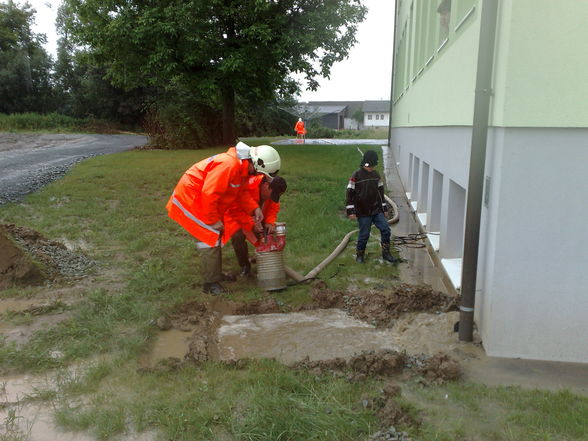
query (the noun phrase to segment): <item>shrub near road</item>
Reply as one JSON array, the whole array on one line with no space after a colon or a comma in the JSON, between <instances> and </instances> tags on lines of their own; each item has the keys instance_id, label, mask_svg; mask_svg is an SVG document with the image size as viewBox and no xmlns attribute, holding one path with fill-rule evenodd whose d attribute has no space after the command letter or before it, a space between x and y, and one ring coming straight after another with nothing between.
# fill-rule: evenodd
<instances>
[{"instance_id":1,"label":"shrub near road","mask_svg":"<svg viewBox=\"0 0 588 441\"><path fill-rule=\"evenodd\" d=\"M367 377L349 382L344 375L291 370L276 362L266 360L230 365L211 362L164 366L160 369L138 369L154 338L158 316L187 301L205 302L211 298L200 293L195 245L188 235L166 216L164 205L181 174L196 161L224 149L194 151L136 151L94 158L76 166L67 176L21 202L0 207L0 222L20 224L43 233L46 237L76 244L98 263L91 276L73 285L5 290L0 297L44 297L65 292L68 308L64 319L42 329L20 345L0 343L0 368L5 372L44 371L91 359L96 360L83 376L71 376L61 381L58 392L39 394L37 400L49 400L57 409L57 421L67 429L88 431L101 439L122 439L128 431L159 431L163 439L184 440L234 439L239 440L365 440L380 427L371 401L381 395L382 380ZM423 387L419 382L409 381L402 384L401 410L414 417L403 424L417 439L516 439L535 440L554 439L585 440L582 425L588 412L588 400L571 394L531 393L516 389L442 386ZM283 196L280 220L287 222L288 231L285 261L303 274L317 265L355 224L344 217L344 191L349 174L357 167L359 156L355 146L294 146L278 146L283 160L282 174L288 182L288 192ZM320 275L332 289L344 289L360 280L368 284L389 284L394 270L384 265L354 265L352 245ZM310 302L308 285L297 285L272 296L288 307ZM232 300L252 302L264 297L253 282L230 283ZM238 269L230 247L224 250L226 269ZM477 407L467 407L465 403L477 403Z\"/></svg>"}]
</instances>

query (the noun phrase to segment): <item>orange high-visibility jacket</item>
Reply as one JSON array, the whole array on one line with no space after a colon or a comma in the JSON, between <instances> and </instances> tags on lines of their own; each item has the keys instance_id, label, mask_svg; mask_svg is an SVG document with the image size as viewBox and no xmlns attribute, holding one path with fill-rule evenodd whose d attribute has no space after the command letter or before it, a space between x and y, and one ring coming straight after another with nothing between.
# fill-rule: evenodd
<instances>
[{"instance_id":1,"label":"orange high-visibility jacket","mask_svg":"<svg viewBox=\"0 0 588 441\"><path fill-rule=\"evenodd\" d=\"M223 221L225 228L225 236L232 237L240 228L244 231L246 238L254 245L258 240L252 232L254 227L254 221L251 215L244 211L234 204L233 204L225 214ZM263 224L273 224L276 222L278 213L280 209L280 203L275 202L268 198L263 204L262 209L264 217ZM250 176L247 184L247 188L252 198L256 201L258 205L261 205L261 201L260 186L265 175Z\"/></svg>"},{"instance_id":2,"label":"orange high-visibility jacket","mask_svg":"<svg viewBox=\"0 0 588 441\"><path fill-rule=\"evenodd\" d=\"M304 121L298 121L295 126L294 128L298 135L299 134L304 134L306 133Z\"/></svg>"},{"instance_id":3,"label":"orange high-visibility jacket","mask_svg":"<svg viewBox=\"0 0 588 441\"><path fill-rule=\"evenodd\" d=\"M248 161L238 159L236 150L233 146L227 152L212 156L197 163L186 171L176 186L173 193L166 206L169 217L177 222L192 235L202 242L212 247L219 245L219 239L222 246L229 240L231 236L212 228L211 225L222 219L228 208L234 203L238 209L247 213L252 213L259 205L251 196L246 186L249 175L248 170Z\"/></svg>"}]
</instances>

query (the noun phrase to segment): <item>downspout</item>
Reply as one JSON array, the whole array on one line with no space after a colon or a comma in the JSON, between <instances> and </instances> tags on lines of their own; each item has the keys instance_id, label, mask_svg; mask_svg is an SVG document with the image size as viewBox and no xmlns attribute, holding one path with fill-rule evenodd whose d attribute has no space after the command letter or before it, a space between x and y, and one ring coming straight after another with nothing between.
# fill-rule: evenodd
<instances>
[{"instance_id":1,"label":"downspout","mask_svg":"<svg viewBox=\"0 0 588 441\"><path fill-rule=\"evenodd\" d=\"M391 148L392 117L392 113L394 105L393 101L394 99L394 82L395 74L394 70L395 64L395 48L397 27L398 9L398 0L395 0L394 15L393 37L392 48L392 70L390 90L390 105L388 133L388 147Z\"/></svg>"},{"instance_id":2,"label":"downspout","mask_svg":"<svg viewBox=\"0 0 588 441\"><path fill-rule=\"evenodd\" d=\"M461 288L462 299L460 308L459 341L473 341L473 329L480 229L482 203L488 128L490 107L492 79L498 6L498 0L482 0L481 23L478 55L476 85L469 174L467 197L467 207L465 225Z\"/></svg>"}]
</instances>

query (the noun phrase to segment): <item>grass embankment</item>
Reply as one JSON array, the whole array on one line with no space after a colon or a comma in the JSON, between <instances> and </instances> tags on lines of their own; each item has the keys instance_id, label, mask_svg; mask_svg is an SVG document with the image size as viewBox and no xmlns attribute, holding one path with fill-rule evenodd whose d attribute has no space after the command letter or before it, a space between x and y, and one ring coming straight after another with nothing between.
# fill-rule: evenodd
<instances>
[{"instance_id":1,"label":"grass embankment","mask_svg":"<svg viewBox=\"0 0 588 441\"><path fill-rule=\"evenodd\" d=\"M93 118L75 118L60 114L55 113L45 114L31 113L9 114L4 114L0 113L0 132L32 132L55 133L111 133L115 132L119 129L111 123Z\"/></svg>"},{"instance_id":2,"label":"grass embankment","mask_svg":"<svg viewBox=\"0 0 588 441\"><path fill-rule=\"evenodd\" d=\"M211 362L184 366L173 372L137 372L138 361L148 350L156 329L154 322L161 313L186 300L206 301L211 298L200 293L197 257L192 239L166 216L164 205L179 177L190 165L220 149L195 151L135 151L95 158L80 164L60 180L21 202L0 207L0 221L28 226L53 239L89 244L89 254L101 264L93 277L103 287L85 292L71 310L69 319L36 333L22 348L0 342L0 369L12 371L40 371L63 366L104 353L109 356L82 375L63 380L57 393L41 395L56 405L58 421L68 429L90 431L103 440L131 431L158 430L166 440L364 440L378 428L373 413L361 405L362 395L378 396L381 383L372 379L354 383L332 376L293 371L273 361L263 360L233 367ZM582 429L588 413L588 400L565 393L530 392L509 388L489 388L472 385L426 387L411 382L404 384L404 407L420 415L424 423L419 427L406 427L418 440L509 440L586 439ZM320 262L355 224L344 217L344 197L346 181L360 159L355 146L324 146L298 145L278 147L284 161L281 173L288 182L288 192L283 196L280 220L287 222L288 231L285 257L288 264L304 274ZM393 267L376 264L356 265L352 260L353 248L351 244L343 254L320 275L333 288L343 289L351 284L383 283L395 275ZM232 299L248 301L263 297L253 282L240 281L229 285ZM307 285L297 285L273 296L290 306L309 301ZM24 290L13 289L0 293L0 297L42 295L44 287ZM230 247L225 249L225 269L238 269ZM367 251L377 254L378 234L374 231Z\"/></svg>"}]
</instances>

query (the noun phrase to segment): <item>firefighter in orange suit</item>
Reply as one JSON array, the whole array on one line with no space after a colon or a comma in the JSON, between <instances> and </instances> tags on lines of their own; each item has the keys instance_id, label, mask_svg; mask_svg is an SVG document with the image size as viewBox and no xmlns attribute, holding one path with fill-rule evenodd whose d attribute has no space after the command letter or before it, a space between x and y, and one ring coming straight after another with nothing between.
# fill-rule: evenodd
<instances>
[{"instance_id":1,"label":"firefighter in orange suit","mask_svg":"<svg viewBox=\"0 0 588 441\"><path fill-rule=\"evenodd\" d=\"M225 231L231 238L231 242L241 270L240 276L251 277L251 265L249 260L247 240L256 246L258 242L258 234L265 232L270 234L274 232L278 213L280 209L280 196L286 191L287 185L285 179L279 176L271 177L264 175L250 176L247 187L252 198L256 200L263 213L263 225L255 222L254 218L234 205L228 210L224 218Z\"/></svg>"},{"instance_id":2,"label":"firefighter in orange suit","mask_svg":"<svg viewBox=\"0 0 588 441\"><path fill-rule=\"evenodd\" d=\"M200 250L202 279L204 292L216 295L227 291L220 283L222 276L222 261L221 248L231 237L224 233L223 217L231 205L237 203L240 209L252 215L257 223L262 223L263 215L257 203L251 196L246 187L249 176L258 173L270 175L277 172L280 167L280 157L276 150L269 146L250 147L240 141L236 147L229 148L227 152L212 156L197 163L186 171L176 186L167 206L168 215L198 240L197 246Z\"/></svg>"},{"instance_id":3,"label":"firefighter in orange suit","mask_svg":"<svg viewBox=\"0 0 588 441\"><path fill-rule=\"evenodd\" d=\"M303 118L299 118L295 125L294 130L296 131L297 135L297 139L304 139L306 132L305 125L302 119Z\"/></svg>"}]
</instances>

